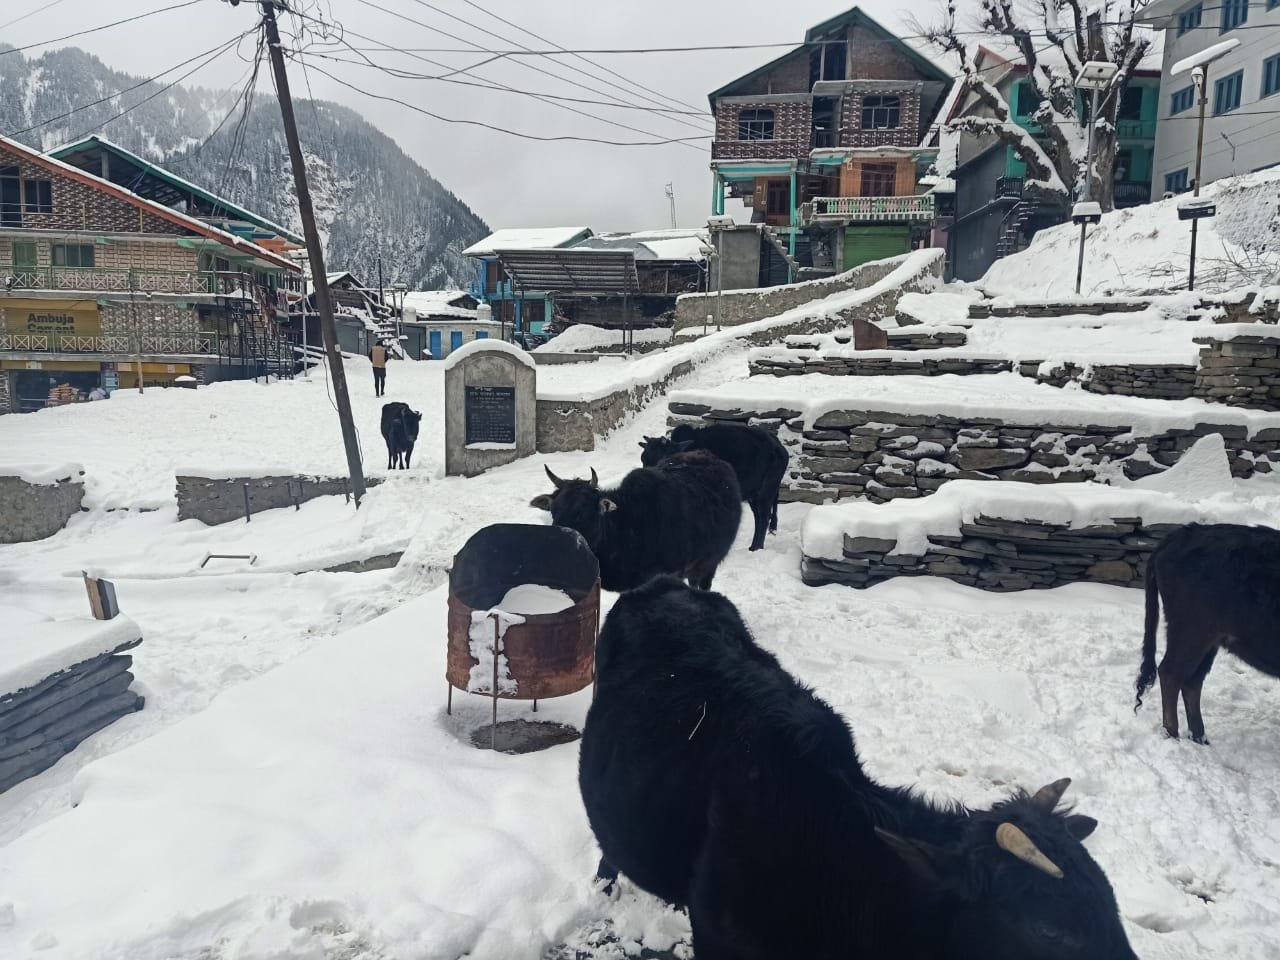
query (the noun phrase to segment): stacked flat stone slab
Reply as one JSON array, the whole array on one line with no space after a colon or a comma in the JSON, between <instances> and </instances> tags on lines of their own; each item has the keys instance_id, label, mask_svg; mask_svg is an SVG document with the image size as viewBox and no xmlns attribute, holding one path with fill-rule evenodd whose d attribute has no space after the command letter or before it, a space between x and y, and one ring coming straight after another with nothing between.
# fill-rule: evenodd
<instances>
[{"instance_id":1,"label":"stacked flat stone slab","mask_svg":"<svg viewBox=\"0 0 1280 960\"><path fill-rule=\"evenodd\" d=\"M1196 338L1195 343L1203 344L1194 385L1194 395L1210 402L1274 411L1280 410L1280 331L1272 326L1257 325L1257 333L1244 333L1226 338L1207 337Z\"/></svg>"},{"instance_id":2,"label":"stacked flat stone slab","mask_svg":"<svg viewBox=\"0 0 1280 960\"><path fill-rule=\"evenodd\" d=\"M180 472L176 477L176 495L179 520L194 519L213 525L244 519L246 515L245 486L248 485L248 511L250 515L268 510L293 506L296 499L299 504L322 496L347 495L351 492L348 478L304 475L212 477ZM366 486L371 487L380 483L382 478L366 477Z\"/></svg>"},{"instance_id":3,"label":"stacked flat stone slab","mask_svg":"<svg viewBox=\"0 0 1280 960\"><path fill-rule=\"evenodd\" d=\"M141 636L133 626L134 637L115 644L107 652L62 667L22 689L0 693L0 793L50 767L85 739L118 719L143 708L144 698L130 690L132 657L122 652L141 643ZM15 629L20 631L27 628L20 623Z\"/></svg>"},{"instance_id":4,"label":"stacked flat stone slab","mask_svg":"<svg viewBox=\"0 0 1280 960\"><path fill-rule=\"evenodd\" d=\"M981 516L960 525L958 536L928 534L928 548L919 552L897 552L897 540L845 536L842 560L802 556L802 579L809 585L842 583L861 588L900 576L937 576L995 592L1054 587L1077 582L1093 582L1141 588L1147 560L1162 538L1181 524L1144 524L1140 518L1116 517L1108 523L1077 528L1034 520L1011 520Z\"/></svg>"},{"instance_id":5,"label":"stacked flat stone slab","mask_svg":"<svg viewBox=\"0 0 1280 960\"><path fill-rule=\"evenodd\" d=\"M1099 316L1109 314L1145 311L1151 307L1154 301L1147 299L1108 299L1069 301L1015 301L999 300L970 304L968 311L970 319L984 319L992 317L1022 317L1051 318L1081 315Z\"/></svg>"},{"instance_id":6,"label":"stacked flat stone slab","mask_svg":"<svg viewBox=\"0 0 1280 960\"><path fill-rule=\"evenodd\" d=\"M0 466L0 543L15 543L39 540L52 536L64 527L70 518L81 511L84 494L83 471L77 464L53 466L52 472L40 466L13 468Z\"/></svg>"},{"instance_id":7,"label":"stacked flat stone slab","mask_svg":"<svg viewBox=\"0 0 1280 960\"><path fill-rule=\"evenodd\" d=\"M808 428L799 409L718 410L702 404L671 401L669 423L745 421L774 429L791 453L791 469L781 492L781 500L817 503L861 495L875 502L924 497L956 479L1005 480L1037 483L1078 482L1101 479L1119 472L1132 479L1157 473L1175 464L1200 436L1222 434L1233 477L1270 473L1280 460L1280 425L1250 433L1244 425L1207 423L1140 436L1129 426L1105 426L1088 423L1042 423L1033 410L1018 420L909 414L883 410L837 410L821 415Z\"/></svg>"},{"instance_id":8,"label":"stacked flat stone slab","mask_svg":"<svg viewBox=\"0 0 1280 960\"><path fill-rule=\"evenodd\" d=\"M1085 392L1162 399L1180 400L1193 396L1198 375L1196 366L1188 364L1102 364L1086 366L1069 362L1059 365L1048 371L1041 371L1042 364L1037 361L1026 361L1019 364L1019 372L1040 382L1059 387L1072 383L1078 384Z\"/></svg>"},{"instance_id":9,"label":"stacked flat stone slab","mask_svg":"<svg viewBox=\"0 0 1280 960\"><path fill-rule=\"evenodd\" d=\"M1013 369L1013 361L990 358L944 357L870 357L839 353L771 353L766 355L752 356L749 360L750 375L790 376L817 373L829 375L870 376L902 375L935 376L947 374L962 375L975 375L1008 372Z\"/></svg>"}]
</instances>

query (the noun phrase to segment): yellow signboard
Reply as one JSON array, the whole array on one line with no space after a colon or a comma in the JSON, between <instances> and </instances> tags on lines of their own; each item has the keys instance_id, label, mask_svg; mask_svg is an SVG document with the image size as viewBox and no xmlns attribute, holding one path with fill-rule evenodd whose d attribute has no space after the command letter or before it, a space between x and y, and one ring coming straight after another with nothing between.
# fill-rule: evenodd
<instances>
[{"instance_id":1,"label":"yellow signboard","mask_svg":"<svg viewBox=\"0 0 1280 960\"><path fill-rule=\"evenodd\" d=\"M0 332L56 337L63 336L97 337L102 335L101 319L96 300L26 299L0 296Z\"/></svg>"}]
</instances>

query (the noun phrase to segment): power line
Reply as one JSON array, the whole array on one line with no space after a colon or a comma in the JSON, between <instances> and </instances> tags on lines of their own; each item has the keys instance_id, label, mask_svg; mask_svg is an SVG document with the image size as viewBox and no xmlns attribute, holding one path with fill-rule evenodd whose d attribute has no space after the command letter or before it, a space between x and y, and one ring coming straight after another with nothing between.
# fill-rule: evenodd
<instances>
[{"instance_id":1,"label":"power line","mask_svg":"<svg viewBox=\"0 0 1280 960\"><path fill-rule=\"evenodd\" d=\"M51 2L38 5L27 13L10 20L0 25L0 29L4 29L29 18L39 13L45 13L65 0L51 0Z\"/></svg>"},{"instance_id":2,"label":"power line","mask_svg":"<svg viewBox=\"0 0 1280 960\"><path fill-rule=\"evenodd\" d=\"M7 132L4 136L13 138L74 115L86 109L102 104L147 85L155 82L160 78L195 61L213 54L215 59L246 36L247 32L239 35L230 41L219 44L179 63L153 76L101 98L75 107L61 114L42 120L23 129ZM178 78L175 83L194 73L194 70ZM134 109L147 100L143 100L128 109ZM170 88L173 83L162 88L161 92ZM204 64L200 64L194 69L198 70ZM126 110L111 119L121 116Z\"/></svg>"},{"instance_id":3,"label":"power line","mask_svg":"<svg viewBox=\"0 0 1280 960\"><path fill-rule=\"evenodd\" d=\"M412 24L470 45L478 52L489 54L487 49L481 45L443 29L385 7L371 0L359 0L360 3ZM622 104L627 102L618 97L541 67L522 60L513 61L528 69L552 77L573 87L586 90ZM468 72L473 71L499 57L493 55L489 59L454 72ZM415 58L446 69L453 69L448 65L419 56ZM706 129L706 126L699 126L683 120L675 120L696 129ZM648 136L659 136L649 131L636 130ZM424 0L414 0L429 7ZM573 108L561 107L565 109Z\"/></svg>"},{"instance_id":4,"label":"power line","mask_svg":"<svg viewBox=\"0 0 1280 960\"><path fill-rule=\"evenodd\" d=\"M573 54L577 59L603 70L636 88L662 98L661 101L651 101L660 105L664 102L697 109L692 104L664 95L657 91L636 82L611 69L597 63L580 54ZM472 0L463 0L468 6L487 14L491 17L544 43L550 43L562 51L566 50L563 46L559 45L527 28L523 28L509 20L491 11ZM578 71L589 77L594 76L583 71ZM592 78L603 80L597 76Z\"/></svg>"},{"instance_id":5,"label":"power line","mask_svg":"<svg viewBox=\"0 0 1280 960\"><path fill-rule=\"evenodd\" d=\"M376 94L358 87L348 81L333 75L322 68L313 64L311 68L352 90L362 95L397 104L442 122L464 125L476 126L523 139L550 142L568 141L601 144L615 146L653 146L671 144L690 144L695 140L711 139L707 137L670 138L647 141L619 141L571 135L546 136L523 133L476 120L445 117L394 97Z\"/></svg>"},{"instance_id":6,"label":"power line","mask_svg":"<svg viewBox=\"0 0 1280 960\"><path fill-rule=\"evenodd\" d=\"M52 44L134 22L159 14L185 8L200 2L200 0L186 0L184 2L161 8L110 23L82 30L59 37L18 47L11 47L0 51L0 56L6 55Z\"/></svg>"}]
</instances>

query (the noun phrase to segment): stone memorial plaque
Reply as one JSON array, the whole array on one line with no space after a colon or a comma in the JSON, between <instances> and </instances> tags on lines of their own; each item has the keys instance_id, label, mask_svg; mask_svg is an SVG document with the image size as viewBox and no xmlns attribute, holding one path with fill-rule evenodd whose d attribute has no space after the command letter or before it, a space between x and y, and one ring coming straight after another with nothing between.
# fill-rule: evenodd
<instances>
[{"instance_id":1,"label":"stone memorial plaque","mask_svg":"<svg viewBox=\"0 0 1280 960\"><path fill-rule=\"evenodd\" d=\"M503 444L514 444L516 440L516 404L515 387L466 385L465 390L464 408L465 424L465 443L469 445L482 443Z\"/></svg>"}]
</instances>

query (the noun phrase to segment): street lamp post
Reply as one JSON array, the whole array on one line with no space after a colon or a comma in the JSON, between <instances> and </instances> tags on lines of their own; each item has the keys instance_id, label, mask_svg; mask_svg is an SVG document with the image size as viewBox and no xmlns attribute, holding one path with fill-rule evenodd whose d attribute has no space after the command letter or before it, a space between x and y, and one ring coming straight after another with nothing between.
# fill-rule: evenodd
<instances>
[{"instance_id":1,"label":"street lamp post","mask_svg":"<svg viewBox=\"0 0 1280 960\"><path fill-rule=\"evenodd\" d=\"M1082 67L1075 81L1076 88L1091 91L1091 100L1083 194L1073 213L1073 220L1080 223L1081 230L1079 244L1075 294L1080 295L1083 267L1085 238L1088 223L1093 222L1092 193L1094 136L1099 104L1099 93L1108 86L1118 71L1118 65L1105 61L1088 61Z\"/></svg>"},{"instance_id":2,"label":"street lamp post","mask_svg":"<svg viewBox=\"0 0 1280 960\"><path fill-rule=\"evenodd\" d=\"M722 311L723 275L724 263L722 238L725 229L733 226L735 222L731 216L714 216L708 219L708 226L715 237L716 242L714 254L712 258L716 268L716 304L715 315L717 331L722 329Z\"/></svg>"},{"instance_id":3,"label":"street lamp post","mask_svg":"<svg viewBox=\"0 0 1280 960\"><path fill-rule=\"evenodd\" d=\"M1189 72L1199 97L1199 111L1193 196L1199 198L1201 189L1203 144L1207 98L1207 78L1208 68L1211 63L1231 52L1241 44L1237 38L1230 38L1175 63L1170 69L1170 76L1176 76ZM1193 205L1184 211L1180 206L1179 213L1180 219L1192 219L1188 291L1194 290L1196 253L1198 236L1198 222L1201 217L1214 214L1211 206L1200 209Z\"/></svg>"},{"instance_id":4,"label":"street lamp post","mask_svg":"<svg viewBox=\"0 0 1280 960\"><path fill-rule=\"evenodd\" d=\"M402 282L396 282L393 287L393 291L398 295L399 303L399 307L396 313L396 336L397 346L400 350L403 357L407 358L407 353L404 348L401 324L403 316L405 301L405 297L407 290L407 285Z\"/></svg>"}]
</instances>

